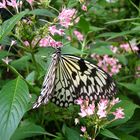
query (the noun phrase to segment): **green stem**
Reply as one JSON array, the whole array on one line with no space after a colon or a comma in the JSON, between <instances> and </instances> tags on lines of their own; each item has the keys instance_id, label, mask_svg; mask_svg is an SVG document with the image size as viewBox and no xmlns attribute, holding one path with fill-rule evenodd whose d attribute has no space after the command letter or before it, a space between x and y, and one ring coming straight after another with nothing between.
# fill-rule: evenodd
<instances>
[{"instance_id":1,"label":"green stem","mask_svg":"<svg viewBox=\"0 0 140 140\"><path fill-rule=\"evenodd\" d=\"M35 58L34 52L31 52L32 60L33 63L36 69L37 73L37 78L39 74L39 69L36 61Z\"/></svg>"}]
</instances>

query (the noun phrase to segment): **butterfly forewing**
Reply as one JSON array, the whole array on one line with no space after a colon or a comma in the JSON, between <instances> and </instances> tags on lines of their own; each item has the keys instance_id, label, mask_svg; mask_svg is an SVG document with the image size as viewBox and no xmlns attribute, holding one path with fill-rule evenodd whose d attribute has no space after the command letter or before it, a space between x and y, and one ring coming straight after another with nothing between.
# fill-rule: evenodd
<instances>
[{"instance_id":1,"label":"butterfly forewing","mask_svg":"<svg viewBox=\"0 0 140 140\"><path fill-rule=\"evenodd\" d=\"M50 94L52 95L54 91L54 87L56 75L57 66L58 62L59 59L58 54L54 54L52 58L52 59L48 72L45 77L43 83L40 95L37 100L35 104L34 103L33 108L37 108L38 107L43 103L43 104L47 104L47 103L49 99Z\"/></svg>"}]
</instances>

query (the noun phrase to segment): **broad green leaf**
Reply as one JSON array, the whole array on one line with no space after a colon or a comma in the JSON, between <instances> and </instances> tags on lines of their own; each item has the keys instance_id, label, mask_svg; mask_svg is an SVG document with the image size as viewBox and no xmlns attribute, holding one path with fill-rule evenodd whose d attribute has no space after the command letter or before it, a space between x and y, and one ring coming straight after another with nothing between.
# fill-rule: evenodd
<instances>
[{"instance_id":1,"label":"broad green leaf","mask_svg":"<svg viewBox=\"0 0 140 140\"><path fill-rule=\"evenodd\" d=\"M34 136L41 135L46 135L54 137L56 137L56 136L45 131L45 129L40 126L35 124L31 122L26 121L22 121L24 122L21 122L20 126L18 127L12 136L10 140L19 140L27 138Z\"/></svg>"},{"instance_id":2,"label":"broad green leaf","mask_svg":"<svg viewBox=\"0 0 140 140\"><path fill-rule=\"evenodd\" d=\"M24 70L29 64L28 60L30 60L30 56L24 55L26 56L23 56L20 58L16 60L13 60L11 63L12 66L18 70Z\"/></svg>"},{"instance_id":3,"label":"broad green leaf","mask_svg":"<svg viewBox=\"0 0 140 140\"><path fill-rule=\"evenodd\" d=\"M127 65L128 61L126 57L125 56L125 55L118 54L120 55L115 55L119 61L120 62L125 65Z\"/></svg>"},{"instance_id":4,"label":"broad green leaf","mask_svg":"<svg viewBox=\"0 0 140 140\"><path fill-rule=\"evenodd\" d=\"M130 90L135 92L139 92L140 90L140 86L136 84L130 83L121 83L119 82L118 84L125 87Z\"/></svg>"},{"instance_id":5,"label":"broad green leaf","mask_svg":"<svg viewBox=\"0 0 140 140\"><path fill-rule=\"evenodd\" d=\"M81 17L80 20L77 25L84 33L88 33L89 31L89 22L87 21L86 20L84 17Z\"/></svg>"},{"instance_id":6,"label":"broad green leaf","mask_svg":"<svg viewBox=\"0 0 140 140\"><path fill-rule=\"evenodd\" d=\"M116 108L120 107L124 109L125 117L126 118L120 119L119 119L115 121L108 125L108 127L116 126L124 123L128 121L133 115L136 108L138 108L138 106L131 101L129 100L122 100L119 104L115 105L115 109Z\"/></svg>"},{"instance_id":7,"label":"broad green leaf","mask_svg":"<svg viewBox=\"0 0 140 140\"><path fill-rule=\"evenodd\" d=\"M0 53L0 61L3 57L4 59L8 54L8 52L3 50L1 50Z\"/></svg>"},{"instance_id":8,"label":"broad green leaf","mask_svg":"<svg viewBox=\"0 0 140 140\"><path fill-rule=\"evenodd\" d=\"M116 131L116 135L121 139L119 140L139 140L139 139L131 135L127 134L127 131L126 134L123 130L123 132L119 131Z\"/></svg>"},{"instance_id":9,"label":"broad green leaf","mask_svg":"<svg viewBox=\"0 0 140 140\"><path fill-rule=\"evenodd\" d=\"M69 45L67 45L62 48L62 53L65 54L82 54L84 53L80 50L76 48Z\"/></svg>"},{"instance_id":10,"label":"broad green leaf","mask_svg":"<svg viewBox=\"0 0 140 140\"><path fill-rule=\"evenodd\" d=\"M32 85L34 84L35 78L35 71L33 71L27 75L26 80L26 81Z\"/></svg>"},{"instance_id":11,"label":"broad green leaf","mask_svg":"<svg viewBox=\"0 0 140 140\"><path fill-rule=\"evenodd\" d=\"M56 15L49 11L45 9L37 9L33 10L27 13L30 15L31 14L45 16L52 17L56 17Z\"/></svg>"},{"instance_id":12,"label":"broad green leaf","mask_svg":"<svg viewBox=\"0 0 140 140\"><path fill-rule=\"evenodd\" d=\"M110 138L118 140L119 140L121 139L117 137L114 133L107 129L102 129L100 132L102 135L107 137Z\"/></svg>"},{"instance_id":13,"label":"broad green leaf","mask_svg":"<svg viewBox=\"0 0 140 140\"><path fill-rule=\"evenodd\" d=\"M65 136L67 139L68 140L83 140L83 138L79 136L81 135L75 130L66 126L67 125L63 125L63 132Z\"/></svg>"},{"instance_id":14,"label":"broad green leaf","mask_svg":"<svg viewBox=\"0 0 140 140\"><path fill-rule=\"evenodd\" d=\"M4 37L5 37L9 34L16 24L22 17L28 13L28 10L26 10L22 12L16 15L15 15L11 18L5 21L2 25L0 29L0 43L2 41Z\"/></svg>"},{"instance_id":15,"label":"broad green leaf","mask_svg":"<svg viewBox=\"0 0 140 140\"><path fill-rule=\"evenodd\" d=\"M20 121L27 109L29 101L30 101L28 88L25 82L19 77L18 78L14 80L7 83L2 89L0 93L0 140L9 140L12 134L13 134L17 127Z\"/></svg>"}]
</instances>

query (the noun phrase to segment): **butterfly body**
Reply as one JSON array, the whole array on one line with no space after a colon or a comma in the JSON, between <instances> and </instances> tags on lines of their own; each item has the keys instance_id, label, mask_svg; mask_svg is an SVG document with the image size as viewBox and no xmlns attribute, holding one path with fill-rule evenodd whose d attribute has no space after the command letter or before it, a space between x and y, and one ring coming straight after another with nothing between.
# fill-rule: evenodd
<instances>
[{"instance_id":1,"label":"butterfly body","mask_svg":"<svg viewBox=\"0 0 140 140\"><path fill-rule=\"evenodd\" d=\"M52 57L52 61L48 73L45 77L42 88L41 93L36 103L35 103L33 108L39 107L42 103L46 104L50 100L56 104L57 105L62 107L66 107L70 105L75 103L75 102L79 97L83 99L89 99L90 101L102 99L109 98L113 97L116 93L116 86L114 82L110 76L100 68L97 66L88 61L76 56L70 55L64 54L66 55L62 55L60 49L57 49L55 53Z\"/></svg>"}]
</instances>

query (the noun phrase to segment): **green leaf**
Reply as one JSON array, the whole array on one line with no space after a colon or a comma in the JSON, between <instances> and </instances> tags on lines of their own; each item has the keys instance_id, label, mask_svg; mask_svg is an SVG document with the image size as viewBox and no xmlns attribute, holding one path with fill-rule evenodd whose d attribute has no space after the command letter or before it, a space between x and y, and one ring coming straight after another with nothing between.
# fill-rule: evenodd
<instances>
[{"instance_id":1,"label":"green leaf","mask_svg":"<svg viewBox=\"0 0 140 140\"><path fill-rule=\"evenodd\" d=\"M56 15L49 11L45 9L37 9L33 10L27 13L30 15L31 14L35 15L39 15L51 17L56 17Z\"/></svg>"},{"instance_id":2,"label":"green leaf","mask_svg":"<svg viewBox=\"0 0 140 140\"><path fill-rule=\"evenodd\" d=\"M80 50L76 48L71 46L69 44L65 46L62 48L62 53L65 54L82 54L84 53Z\"/></svg>"},{"instance_id":3,"label":"green leaf","mask_svg":"<svg viewBox=\"0 0 140 140\"><path fill-rule=\"evenodd\" d=\"M46 132L45 129L40 126L35 124L31 122L26 121L22 121L24 122L21 122L20 126L18 127L12 136L10 140L18 140L28 138L33 136L42 135L48 135L54 137L56 136Z\"/></svg>"},{"instance_id":4,"label":"green leaf","mask_svg":"<svg viewBox=\"0 0 140 140\"><path fill-rule=\"evenodd\" d=\"M124 109L125 116L124 117L126 118L120 119L119 119L113 122L109 125L107 126L109 127L116 126L124 123L128 121L133 115L136 108L138 108L138 105L134 104L132 101L128 100L122 100L120 103L115 105L114 109L115 109L119 107L120 107Z\"/></svg>"},{"instance_id":5,"label":"green leaf","mask_svg":"<svg viewBox=\"0 0 140 140\"><path fill-rule=\"evenodd\" d=\"M81 135L75 130L66 126L67 125L63 125L63 132L65 136L67 139L68 140L83 140L83 138L79 136Z\"/></svg>"},{"instance_id":6,"label":"green leaf","mask_svg":"<svg viewBox=\"0 0 140 140\"><path fill-rule=\"evenodd\" d=\"M120 140L120 138L119 138L113 133L109 130L107 129L102 129L100 132L102 135L107 137L110 138L118 140Z\"/></svg>"},{"instance_id":7,"label":"green leaf","mask_svg":"<svg viewBox=\"0 0 140 140\"><path fill-rule=\"evenodd\" d=\"M81 17L80 20L77 25L83 32L84 30L84 33L88 33L89 29L89 22L87 21L86 20L84 17Z\"/></svg>"},{"instance_id":8,"label":"green leaf","mask_svg":"<svg viewBox=\"0 0 140 140\"><path fill-rule=\"evenodd\" d=\"M12 81L11 81L5 85L2 89L0 93L0 111L1 109L0 116L0 140L9 140L12 134L13 134L17 127L20 121L27 109L29 101L29 93L28 88L25 82L19 77L18 78Z\"/></svg>"},{"instance_id":9,"label":"green leaf","mask_svg":"<svg viewBox=\"0 0 140 140\"><path fill-rule=\"evenodd\" d=\"M0 43L2 41L4 37L5 37L9 34L16 24L22 17L28 13L28 10L26 10L22 12L16 15L15 15L11 18L5 21L0 28Z\"/></svg>"},{"instance_id":10,"label":"green leaf","mask_svg":"<svg viewBox=\"0 0 140 140\"><path fill-rule=\"evenodd\" d=\"M3 57L4 59L8 54L8 52L3 50L1 50L0 53L0 61Z\"/></svg>"},{"instance_id":11,"label":"green leaf","mask_svg":"<svg viewBox=\"0 0 140 140\"><path fill-rule=\"evenodd\" d=\"M11 63L12 66L18 70L24 70L29 64L28 60L30 60L30 56L28 55L29 56L26 55L24 56L23 56L20 58L16 60L13 60Z\"/></svg>"},{"instance_id":12,"label":"green leaf","mask_svg":"<svg viewBox=\"0 0 140 140\"><path fill-rule=\"evenodd\" d=\"M124 132L116 131L116 135L122 140L139 140L139 139L135 137Z\"/></svg>"},{"instance_id":13,"label":"green leaf","mask_svg":"<svg viewBox=\"0 0 140 140\"><path fill-rule=\"evenodd\" d=\"M126 57L124 57L126 56L122 54L122 56L120 53L119 55L115 55L119 61L120 62L125 65L127 65L128 61Z\"/></svg>"},{"instance_id":14,"label":"green leaf","mask_svg":"<svg viewBox=\"0 0 140 140\"><path fill-rule=\"evenodd\" d=\"M100 31L104 30L105 28L98 27L94 26L90 26L89 29L91 31L97 32Z\"/></svg>"},{"instance_id":15,"label":"green leaf","mask_svg":"<svg viewBox=\"0 0 140 140\"><path fill-rule=\"evenodd\" d=\"M140 86L136 84L130 83L121 83L119 82L118 84L125 87L130 90L135 92L139 92L140 90Z\"/></svg>"},{"instance_id":16,"label":"green leaf","mask_svg":"<svg viewBox=\"0 0 140 140\"><path fill-rule=\"evenodd\" d=\"M105 55L105 54L109 55L113 55L114 53L111 51L109 47L105 46L102 46L98 48L93 48L92 47L91 52L93 52L100 55Z\"/></svg>"}]
</instances>

